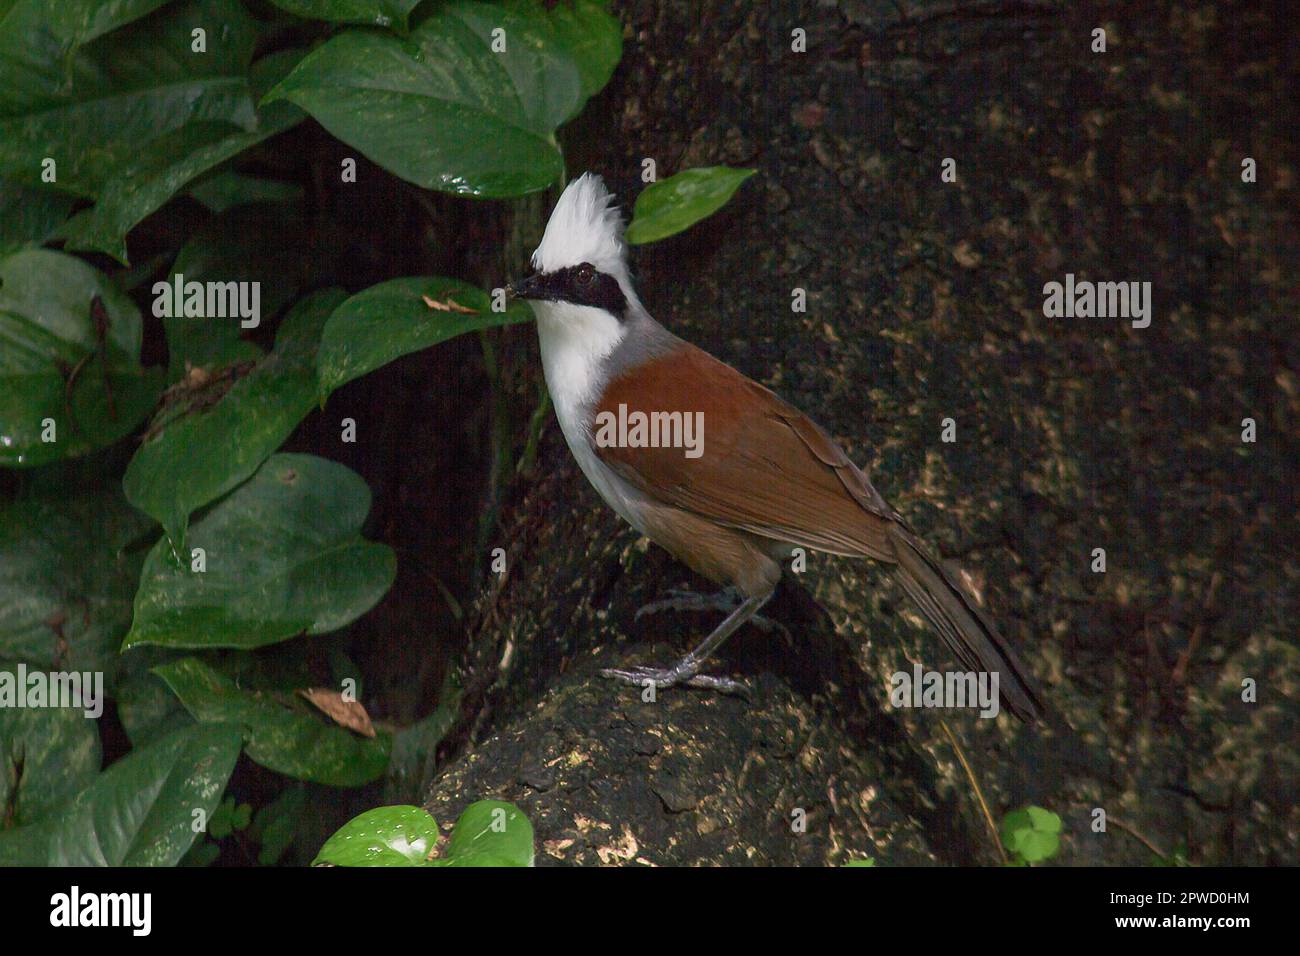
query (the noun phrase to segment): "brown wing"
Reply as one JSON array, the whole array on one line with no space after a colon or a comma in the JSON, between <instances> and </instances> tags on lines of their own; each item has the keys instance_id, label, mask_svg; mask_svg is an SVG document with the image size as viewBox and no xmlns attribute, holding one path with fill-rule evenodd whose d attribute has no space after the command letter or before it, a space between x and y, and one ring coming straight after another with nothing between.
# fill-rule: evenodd
<instances>
[{"instance_id":1,"label":"brown wing","mask_svg":"<svg viewBox=\"0 0 1300 956\"><path fill-rule=\"evenodd\" d=\"M687 345L621 374L608 384L592 419L600 423L602 412L618 417L622 404L627 414L661 412L703 413L702 454L690 459L681 447L655 448L597 444L596 453L631 484L660 500L727 525L780 541L832 553L895 560L886 530L897 518L863 474L819 426L766 389L694 346Z\"/></svg>"}]
</instances>

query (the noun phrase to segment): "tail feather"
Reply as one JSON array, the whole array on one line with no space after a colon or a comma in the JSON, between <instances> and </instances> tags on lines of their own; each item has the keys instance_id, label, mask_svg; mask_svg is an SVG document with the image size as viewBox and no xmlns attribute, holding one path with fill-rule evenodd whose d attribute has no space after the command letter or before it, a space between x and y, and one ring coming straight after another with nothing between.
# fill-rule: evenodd
<instances>
[{"instance_id":1,"label":"tail feather","mask_svg":"<svg viewBox=\"0 0 1300 956\"><path fill-rule=\"evenodd\" d=\"M913 533L901 525L891 527L890 535L898 564L900 584L964 666L973 671L997 673L1002 702L1021 720L1031 722L1043 719L1043 708L1027 672L1010 646L964 588L949 575Z\"/></svg>"}]
</instances>

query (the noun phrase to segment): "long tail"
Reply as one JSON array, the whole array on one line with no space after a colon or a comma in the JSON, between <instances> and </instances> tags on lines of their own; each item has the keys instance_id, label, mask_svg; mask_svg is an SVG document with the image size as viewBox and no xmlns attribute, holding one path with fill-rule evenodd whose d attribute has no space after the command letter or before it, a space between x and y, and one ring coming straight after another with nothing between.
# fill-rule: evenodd
<instances>
[{"instance_id":1,"label":"long tail","mask_svg":"<svg viewBox=\"0 0 1300 956\"><path fill-rule=\"evenodd\" d=\"M1010 646L964 588L948 574L914 534L900 524L890 525L889 537L898 563L898 578L902 586L946 643L969 670L999 674L998 682L1002 701L1021 721L1032 722L1043 720L1043 707L1026 671Z\"/></svg>"}]
</instances>

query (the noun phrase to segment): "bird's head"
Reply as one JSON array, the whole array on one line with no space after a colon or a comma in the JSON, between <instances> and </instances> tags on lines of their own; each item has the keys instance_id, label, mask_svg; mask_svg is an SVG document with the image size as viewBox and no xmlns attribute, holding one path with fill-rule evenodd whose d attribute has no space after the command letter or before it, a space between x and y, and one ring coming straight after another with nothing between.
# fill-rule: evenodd
<instances>
[{"instance_id":1,"label":"bird's head","mask_svg":"<svg viewBox=\"0 0 1300 956\"><path fill-rule=\"evenodd\" d=\"M601 309L623 321L632 303L640 306L630 280L621 214L600 177L587 172L568 185L553 210L540 243L532 257L533 274L510 286L515 296L534 301L546 311L546 304L566 303L571 306Z\"/></svg>"}]
</instances>

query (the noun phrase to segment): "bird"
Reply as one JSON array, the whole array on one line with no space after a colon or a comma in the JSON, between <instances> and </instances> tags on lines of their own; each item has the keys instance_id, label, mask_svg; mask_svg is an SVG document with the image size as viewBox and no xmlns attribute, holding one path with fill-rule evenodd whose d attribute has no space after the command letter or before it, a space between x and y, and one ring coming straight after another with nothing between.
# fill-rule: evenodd
<instances>
[{"instance_id":1,"label":"bird","mask_svg":"<svg viewBox=\"0 0 1300 956\"><path fill-rule=\"evenodd\" d=\"M1042 700L1023 664L976 599L944 566L821 426L767 388L665 328L648 313L633 285L621 211L599 175L588 172L571 181L558 199L531 260L532 273L507 287L511 295L528 301L535 313L543 372L560 428L577 464L603 501L633 528L722 589L717 596L699 596L699 606L730 609L723 622L671 667L604 668L600 674L637 686L687 686L743 693L743 682L702 672L710 656L769 601L781 578L783 565L799 548L891 564L902 587L934 630L968 670L996 674L1001 704L1029 723L1042 717Z\"/></svg>"}]
</instances>

